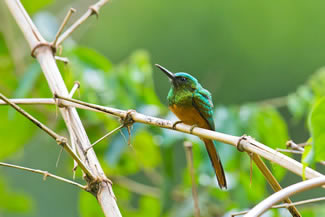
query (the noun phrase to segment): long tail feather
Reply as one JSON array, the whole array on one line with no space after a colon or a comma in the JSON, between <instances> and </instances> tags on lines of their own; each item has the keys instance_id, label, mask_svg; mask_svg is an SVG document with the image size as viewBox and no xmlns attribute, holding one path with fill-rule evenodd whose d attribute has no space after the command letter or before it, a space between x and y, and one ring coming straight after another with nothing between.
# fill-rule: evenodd
<instances>
[{"instance_id":1,"label":"long tail feather","mask_svg":"<svg viewBox=\"0 0 325 217\"><path fill-rule=\"evenodd\" d=\"M213 167L215 171L216 177L218 181L220 188L227 188L226 178L225 175L223 167L220 159L213 142L212 140L205 139L203 140L205 144L205 145L211 161Z\"/></svg>"}]
</instances>

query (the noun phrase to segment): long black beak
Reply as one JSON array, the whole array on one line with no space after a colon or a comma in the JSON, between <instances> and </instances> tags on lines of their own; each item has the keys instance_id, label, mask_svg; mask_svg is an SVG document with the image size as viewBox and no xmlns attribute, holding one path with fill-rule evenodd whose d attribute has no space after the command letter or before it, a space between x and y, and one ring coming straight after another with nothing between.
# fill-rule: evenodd
<instances>
[{"instance_id":1,"label":"long black beak","mask_svg":"<svg viewBox=\"0 0 325 217\"><path fill-rule=\"evenodd\" d=\"M171 81L174 81L175 77L175 75L171 72L162 66L158 64L155 64L156 68L157 67L167 75L170 80L171 78Z\"/></svg>"}]
</instances>

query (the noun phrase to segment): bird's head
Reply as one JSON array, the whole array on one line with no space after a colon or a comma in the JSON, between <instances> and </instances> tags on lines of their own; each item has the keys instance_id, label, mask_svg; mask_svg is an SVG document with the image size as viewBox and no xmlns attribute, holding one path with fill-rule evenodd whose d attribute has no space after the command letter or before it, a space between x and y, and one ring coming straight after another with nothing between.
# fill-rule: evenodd
<instances>
[{"instance_id":1,"label":"bird's head","mask_svg":"<svg viewBox=\"0 0 325 217\"><path fill-rule=\"evenodd\" d=\"M180 88L185 89L192 91L193 91L198 88L197 87L199 84L196 78L187 73L183 72L173 73L158 64L155 64L156 68L157 67L166 74L171 82L173 88L178 89Z\"/></svg>"}]
</instances>

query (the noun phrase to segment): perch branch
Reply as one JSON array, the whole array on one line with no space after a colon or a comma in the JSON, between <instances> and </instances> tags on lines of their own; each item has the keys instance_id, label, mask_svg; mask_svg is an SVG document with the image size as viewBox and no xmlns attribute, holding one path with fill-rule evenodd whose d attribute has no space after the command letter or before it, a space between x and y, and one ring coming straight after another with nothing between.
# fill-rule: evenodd
<instances>
[{"instance_id":1,"label":"perch branch","mask_svg":"<svg viewBox=\"0 0 325 217\"><path fill-rule=\"evenodd\" d=\"M261 215L267 210L272 207L275 203L277 203L290 196L298 193L304 191L321 186L325 184L325 176L321 176L321 177L314 178L306 181L303 181L285 188L273 194L261 202L248 212L244 217L256 217Z\"/></svg>"},{"instance_id":2,"label":"perch branch","mask_svg":"<svg viewBox=\"0 0 325 217\"><path fill-rule=\"evenodd\" d=\"M197 127L192 130L190 126L183 124L177 124L175 128L173 128L173 123L170 121L150 116L145 115L135 112L131 113L133 121L141 123L152 125L189 134L192 134L204 138L216 140L236 147L237 145L244 149L245 151L257 154L283 167L300 176L302 176L302 164L291 158L278 152L259 142L249 137L239 137L226 134ZM68 106L86 110L100 112L123 118L125 118L128 112L123 110L102 106L81 101L57 95L57 97L62 105L63 106ZM14 102L22 104L55 104L54 99L10 99ZM306 178L309 179L322 176L324 175L308 167L306 169ZM5 103L0 101L0 105Z\"/></svg>"},{"instance_id":3,"label":"perch branch","mask_svg":"<svg viewBox=\"0 0 325 217\"><path fill-rule=\"evenodd\" d=\"M48 171L39 170L37 169L33 169L16 165L0 162L0 166L3 166L18 169L27 171L35 173L42 174L43 176L44 181L48 176L63 182L74 185L84 190L88 189L87 188L87 186L82 185L78 183L64 178L59 176L57 176L48 172Z\"/></svg>"},{"instance_id":4,"label":"perch branch","mask_svg":"<svg viewBox=\"0 0 325 217\"><path fill-rule=\"evenodd\" d=\"M198 136L201 138L205 138L219 141L228 144L232 145L243 151L250 152L254 153L263 157L291 171L301 177L303 172L303 165L295 160L282 154L267 146L247 136L242 137L234 136L197 127L191 130L191 126L180 123L173 127L173 123L170 121L145 115L138 113L134 111L130 114L135 122L157 126L181 132ZM92 104L69 98L57 95L56 97L63 100L71 102L65 105L73 106L83 109L87 109L92 111L96 111L105 113L123 118L125 118L128 113L128 111L113 108ZM324 175L308 167L306 167L305 171L305 175L307 179L323 176ZM65 102L61 102L64 106ZM80 106L76 105L79 104Z\"/></svg>"}]
</instances>

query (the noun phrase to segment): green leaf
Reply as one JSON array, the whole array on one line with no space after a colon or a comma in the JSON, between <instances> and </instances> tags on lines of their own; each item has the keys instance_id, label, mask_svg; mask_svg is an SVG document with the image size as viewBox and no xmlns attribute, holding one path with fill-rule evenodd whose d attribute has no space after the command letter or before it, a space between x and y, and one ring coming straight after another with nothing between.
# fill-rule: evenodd
<instances>
[{"instance_id":1,"label":"green leaf","mask_svg":"<svg viewBox=\"0 0 325 217\"><path fill-rule=\"evenodd\" d=\"M79 60L81 62L89 67L93 68L97 70L101 70L105 72L108 72L112 67L112 65L110 61L104 56L95 50L87 47L78 46L71 51Z\"/></svg>"},{"instance_id":2,"label":"green leaf","mask_svg":"<svg viewBox=\"0 0 325 217\"><path fill-rule=\"evenodd\" d=\"M285 122L281 116L274 108L268 107L266 108L261 108L259 112L257 114L255 118L256 118L256 130L258 131L258 135L261 140L270 147L275 148L283 147L288 139L288 133L287 126Z\"/></svg>"},{"instance_id":3,"label":"green leaf","mask_svg":"<svg viewBox=\"0 0 325 217\"><path fill-rule=\"evenodd\" d=\"M271 107L263 107L259 108L255 107L256 108L251 110L250 115L247 121L249 128L249 135L251 135L265 144L270 147L274 149L285 146L288 139L288 131L287 126L285 122L277 110ZM272 164L272 170L275 176L280 180L285 176L286 170L283 168L275 164Z\"/></svg>"},{"instance_id":4,"label":"green leaf","mask_svg":"<svg viewBox=\"0 0 325 217\"><path fill-rule=\"evenodd\" d=\"M303 167L303 173L302 175L304 181L305 179L305 168L314 163L314 157L315 153L313 147L314 146L309 145L304 147L304 150L301 161L302 161Z\"/></svg>"},{"instance_id":5,"label":"green leaf","mask_svg":"<svg viewBox=\"0 0 325 217\"><path fill-rule=\"evenodd\" d=\"M316 72L310 79L308 83L312 90L314 94L318 97L320 97L325 96L325 67L323 67L316 71Z\"/></svg>"},{"instance_id":6,"label":"green leaf","mask_svg":"<svg viewBox=\"0 0 325 217\"><path fill-rule=\"evenodd\" d=\"M295 120L299 120L300 119L305 115L306 115L310 108L312 104L313 98L314 97L312 92L310 88L306 86L300 86L302 87L298 88L297 92L288 96L288 107L289 111L293 114Z\"/></svg>"},{"instance_id":7,"label":"green leaf","mask_svg":"<svg viewBox=\"0 0 325 217\"><path fill-rule=\"evenodd\" d=\"M84 191L80 191L79 206L80 213L82 217L95 217L93 216L100 217L104 217L103 211L102 211L98 202L95 197L88 192Z\"/></svg>"},{"instance_id":8,"label":"green leaf","mask_svg":"<svg viewBox=\"0 0 325 217\"><path fill-rule=\"evenodd\" d=\"M325 97L322 97L316 101L310 113L308 120L308 125L309 129L312 139L312 143L314 154L314 160L317 161L321 161L325 160Z\"/></svg>"},{"instance_id":9,"label":"green leaf","mask_svg":"<svg viewBox=\"0 0 325 217\"><path fill-rule=\"evenodd\" d=\"M29 14L33 14L46 6L53 2L53 0L32 0L34 1L26 0L22 0L22 3L24 7L27 11Z\"/></svg>"}]
</instances>

